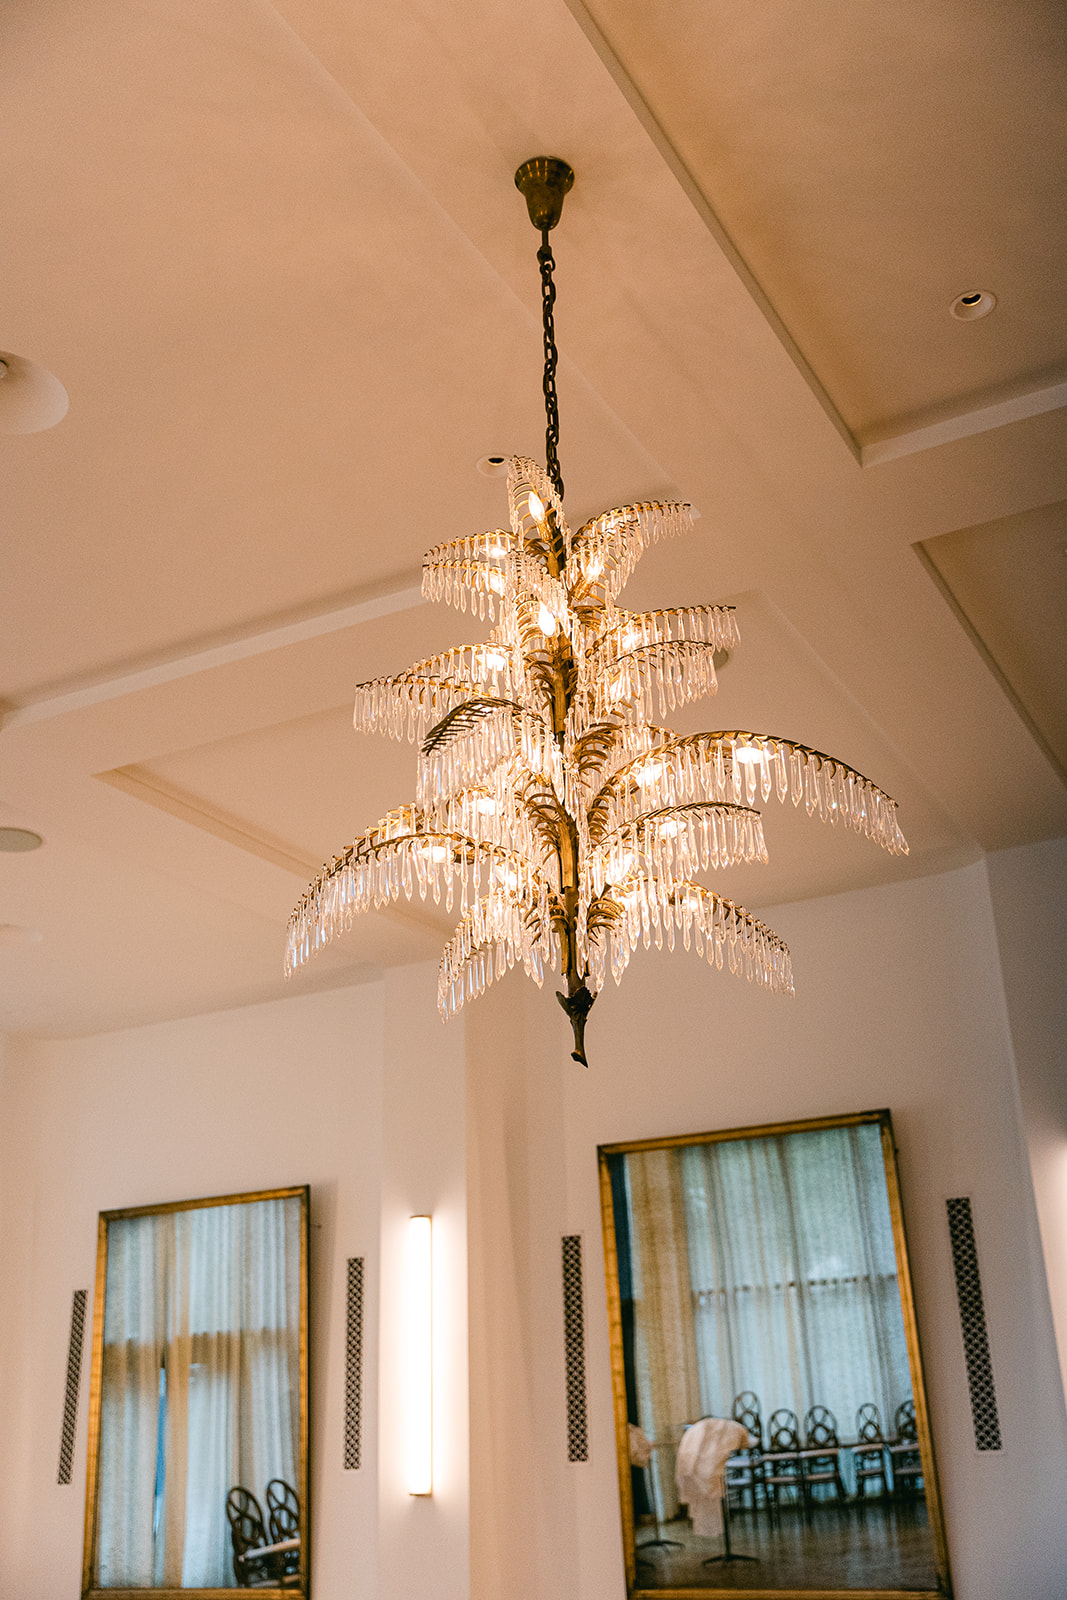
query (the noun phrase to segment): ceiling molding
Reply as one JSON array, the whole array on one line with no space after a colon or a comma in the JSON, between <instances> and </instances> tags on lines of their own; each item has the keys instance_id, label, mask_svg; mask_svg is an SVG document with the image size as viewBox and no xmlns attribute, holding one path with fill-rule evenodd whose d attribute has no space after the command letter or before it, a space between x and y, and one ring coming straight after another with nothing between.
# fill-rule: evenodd
<instances>
[{"instance_id":1,"label":"ceiling molding","mask_svg":"<svg viewBox=\"0 0 1067 1600\"><path fill-rule=\"evenodd\" d=\"M305 884L314 879L323 864L298 853L237 817L142 768L134 765L95 774L97 780L167 814L175 817L295 876ZM375 908L375 916L405 932L431 933L435 938L440 937L440 930L429 917L420 915L417 909L389 905Z\"/></svg>"},{"instance_id":2,"label":"ceiling molding","mask_svg":"<svg viewBox=\"0 0 1067 1600\"><path fill-rule=\"evenodd\" d=\"M389 590L376 596L310 615L295 621L270 626L251 634L242 633L215 645L147 666L123 671L79 687L60 688L42 698L19 705L3 714L0 724L5 731L28 724L41 722L214 670L242 660L258 657L426 604L421 588L413 585Z\"/></svg>"},{"instance_id":3,"label":"ceiling molding","mask_svg":"<svg viewBox=\"0 0 1067 1600\"><path fill-rule=\"evenodd\" d=\"M998 403L960 413L929 425L901 432L862 446L860 452L860 465L866 467L952 442L1067 406L1067 382L1035 390Z\"/></svg>"},{"instance_id":4,"label":"ceiling molding","mask_svg":"<svg viewBox=\"0 0 1067 1600\"><path fill-rule=\"evenodd\" d=\"M95 774L98 780L139 800L193 825L306 881L314 877L321 864L290 850L287 846L269 838L238 818L230 815L140 767L133 765Z\"/></svg>"}]
</instances>

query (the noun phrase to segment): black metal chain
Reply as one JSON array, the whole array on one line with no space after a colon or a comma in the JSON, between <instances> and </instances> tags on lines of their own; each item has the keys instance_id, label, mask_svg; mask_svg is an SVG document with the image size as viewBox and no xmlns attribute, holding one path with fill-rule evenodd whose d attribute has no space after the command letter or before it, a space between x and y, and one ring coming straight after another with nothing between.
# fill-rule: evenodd
<instances>
[{"instance_id":1,"label":"black metal chain","mask_svg":"<svg viewBox=\"0 0 1067 1600\"><path fill-rule=\"evenodd\" d=\"M549 234L546 229L542 234L542 244L537 254L542 284L543 338L545 364L543 382L546 417L546 462L548 474L562 501L564 491L557 451L559 440L559 419L555 377L558 355L554 337L554 307L556 292L552 275L555 265L549 241Z\"/></svg>"}]
</instances>

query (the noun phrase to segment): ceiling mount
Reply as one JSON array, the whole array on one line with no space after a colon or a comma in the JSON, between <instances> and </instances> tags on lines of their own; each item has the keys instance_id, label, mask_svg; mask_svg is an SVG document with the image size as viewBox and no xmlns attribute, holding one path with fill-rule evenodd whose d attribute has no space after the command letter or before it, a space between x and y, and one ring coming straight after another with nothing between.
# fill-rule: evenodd
<instances>
[{"instance_id":1,"label":"ceiling mount","mask_svg":"<svg viewBox=\"0 0 1067 1600\"><path fill-rule=\"evenodd\" d=\"M532 225L542 233L550 232L560 220L564 198L573 185L575 174L570 165L561 159L543 156L527 160L515 173L515 185L525 197Z\"/></svg>"}]
</instances>

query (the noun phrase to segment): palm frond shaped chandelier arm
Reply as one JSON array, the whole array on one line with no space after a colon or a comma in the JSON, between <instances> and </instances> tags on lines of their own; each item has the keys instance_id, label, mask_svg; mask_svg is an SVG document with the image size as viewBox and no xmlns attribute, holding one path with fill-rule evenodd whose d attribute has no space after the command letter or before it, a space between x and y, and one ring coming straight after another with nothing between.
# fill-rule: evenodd
<instances>
[{"instance_id":1,"label":"palm frond shaped chandelier arm","mask_svg":"<svg viewBox=\"0 0 1067 1600\"><path fill-rule=\"evenodd\" d=\"M733 607L704 604L633 613L616 603L645 548L692 529L692 507L681 501L640 501L605 512L570 533L557 457L553 262L547 240L572 176L565 164L540 157L516 174L541 234L548 470L524 455L507 458L508 527L438 545L424 559L423 592L494 624L485 643L459 646L356 688L355 726L419 742L415 804L391 812L319 873L290 918L287 973L350 925L353 915L417 893L461 914L440 962L437 1002L446 1018L519 962L538 985L555 964L566 985L557 996L573 1026L575 1059L584 1062L585 1019L609 972L618 982L638 944L694 947L711 962L779 993L793 993L790 953L778 936L750 913L697 882L695 873L768 859L757 801L772 797L864 834L893 854L907 852L892 799L852 767L796 741L734 729L679 737L652 720L716 690L716 653L734 651L740 640Z\"/></svg>"}]
</instances>

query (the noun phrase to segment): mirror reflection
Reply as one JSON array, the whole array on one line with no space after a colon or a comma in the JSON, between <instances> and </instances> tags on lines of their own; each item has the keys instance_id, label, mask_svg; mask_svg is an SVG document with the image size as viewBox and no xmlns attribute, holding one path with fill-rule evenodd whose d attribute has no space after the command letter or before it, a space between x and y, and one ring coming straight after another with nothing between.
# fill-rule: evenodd
<instances>
[{"instance_id":1,"label":"mirror reflection","mask_svg":"<svg viewBox=\"0 0 1067 1600\"><path fill-rule=\"evenodd\" d=\"M947 1575L928 1435L888 1112L824 1122L605 1147L601 1152L624 1528L630 1593L878 1590L881 1594L943 1594Z\"/></svg>"},{"instance_id":2,"label":"mirror reflection","mask_svg":"<svg viewBox=\"0 0 1067 1600\"><path fill-rule=\"evenodd\" d=\"M134 1588L166 1593L254 1588L306 1594L307 1284L307 1189L291 1189L103 1213L100 1224L93 1353L84 1593L95 1595Z\"/></svg>"}]
</instances>

